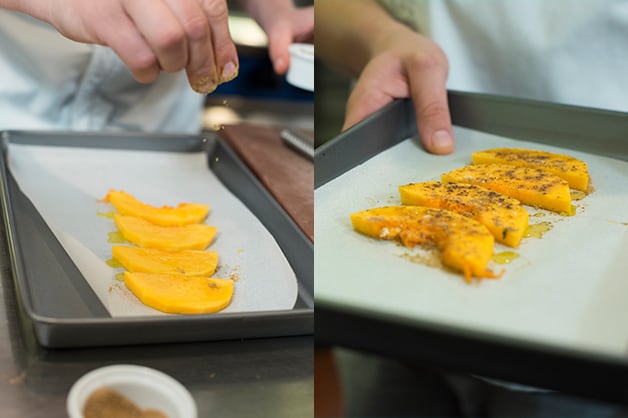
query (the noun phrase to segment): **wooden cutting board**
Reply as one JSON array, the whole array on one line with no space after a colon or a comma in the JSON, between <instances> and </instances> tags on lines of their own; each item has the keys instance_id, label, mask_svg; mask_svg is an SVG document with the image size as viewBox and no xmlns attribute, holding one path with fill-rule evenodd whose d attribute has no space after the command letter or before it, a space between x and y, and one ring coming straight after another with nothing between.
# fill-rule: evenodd
<instances>
[{"instance_id":1,"label":"wooden cutting board","mask_svg":"<svg viewBox=\"0 0 628 418\"><path fill-rule=\"evenodd\" d=\"M226 125L217 133L233 148L272 195L307 236L313 241L314 237L314 197L313 193L314 177L314 165L312 161L298 153L281 139L280 134L282 128L278 127L248 124L238 124L236 125Z\"/></svg>"}]
</instances>

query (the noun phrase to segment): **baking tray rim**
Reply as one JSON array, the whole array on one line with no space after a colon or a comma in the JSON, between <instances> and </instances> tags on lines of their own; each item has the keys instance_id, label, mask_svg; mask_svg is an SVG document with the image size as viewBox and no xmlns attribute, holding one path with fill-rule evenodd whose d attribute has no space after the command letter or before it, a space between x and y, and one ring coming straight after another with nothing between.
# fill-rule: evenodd
<instances>
[{"instance_id":1,"label":"baking tray rim","mask_svg":"<svg viewBox=\"0 0 628 418\"><path fill-rule=\"evenodd\" d=\"M623 149L627 140L625 133L628 129L628 113L619 111L579 106L505 96L448 90L448 103L453 125L520 140L548 144L549 139L554 146L590 153L628 162L628 149ZM347 171L383 151L404 140L417 135L416 120L411 98L395 100L343 132L316 148L315 155L315 190ZM365 141L361 138L379 136L380 141ZM337 153L348 149L354 151L337 157ZM569 122L570 130L565 128ZM598 129L603 125L606 129Z\"/></svg>"}]
</instances>

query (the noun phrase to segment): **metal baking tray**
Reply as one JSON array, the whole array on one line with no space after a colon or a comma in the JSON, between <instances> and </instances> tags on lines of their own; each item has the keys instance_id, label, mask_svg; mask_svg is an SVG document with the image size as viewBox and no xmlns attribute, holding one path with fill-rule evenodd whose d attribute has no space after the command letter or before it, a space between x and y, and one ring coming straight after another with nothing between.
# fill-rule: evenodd
<instances>
[{"instance_id":1,"label":"metal baking tray","mask_svg":"<svg viewBox=\"0 0 628 418\"><path fill-rule=\"evenodd\" d=\"M335 278L322 280L317 269L316 308L316 344L343 346L399 358L405 361L432 364L450 369L578 395L624 403L628 397L628 351L610 353L588 347L555 345L532 338L520 338L497 333L490 329L480 330L454 323L444 324L433 321L431 317L413 316L373 309L372 300L362 297L365 303L355 304L356 299L346 296L347 288L340 294L333 294ZM529 142L628 161L628 114L623 113L495 96L449 91L449 102L453 124L462 128ZM380 154L417 135L413 105L409 100L398 100L317 149L315 157L315 197L318 190L351 169L363 174L369 168L358 169ZM382 269L377 269L378 280L386 281L394 277L382 277ZM360 286L368 286L368 277L359 277ZM384 170L381 174L382 183L391 183ZM325 242L316 230L318 244ZM419 174L422 168L417 161L415 168ZM621 322L615 322L612 326L621 327ZM321 213L315 210L318 222ZM404 168L413 165L405 161ZM622 277L614 277L616 283Z\"/></svg>"},{"instance_id":2,"label":"metal baking tray","mask_svg":"<svg viewBox=\"0 0 628 418\"><path fill-rule=\"evenodd\" d=\"M6 235L14 281L20 307L41 345L52 348L202 341L298 335L311 335L313 331L313 245L226 143L215 136L187 136L160 134L137 134L5 131L2 135L2 155L0 159L0 181L3 217L6 227ZM31 202L21 191L7 166L7 146L14 143L35 145L109 149L181 152L206 152L207 166L226 187L247 206L273 236L286 257L297 278L299 293L294 309L201 315L175 315L128 317L111 317L105 308Z\"/></svg>"}]
</instances>

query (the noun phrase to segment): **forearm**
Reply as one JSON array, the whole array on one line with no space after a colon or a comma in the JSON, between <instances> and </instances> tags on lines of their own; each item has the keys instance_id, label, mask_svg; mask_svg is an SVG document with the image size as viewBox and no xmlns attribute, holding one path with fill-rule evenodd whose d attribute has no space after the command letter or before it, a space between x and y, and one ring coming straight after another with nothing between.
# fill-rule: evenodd
<instances>
[{"instance_id":1,"label":"forearm","mask_svg":"<svg viewBox=\"0 0 628 418\"><path fill-rule=\"evenodd\" d=\"M316 55L332 66L341 70L352 76L357 76L378 51L378 45L392 32L398 29L408 29L390 16L386 10L373 0L316 0L315 15L315 23Z\"/></svg>"}]
</instances>

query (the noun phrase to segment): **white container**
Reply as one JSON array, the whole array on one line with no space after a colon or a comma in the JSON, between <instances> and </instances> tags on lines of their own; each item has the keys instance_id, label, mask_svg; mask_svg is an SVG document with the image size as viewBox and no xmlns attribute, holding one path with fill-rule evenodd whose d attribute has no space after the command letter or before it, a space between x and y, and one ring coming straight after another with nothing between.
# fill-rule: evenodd
<instances>
[{"instance_id":1,"label":"white container","mask_svg":"<svg viewBox=\"0 0 628 418\"><path fill-rule=\"evenodd\" d=\"M82 412L85 403L93 391L106 387L117 392L125 397L142 409L154 409L160 411L170 418L197 418L197 410L196 405L189 391L180 383L171 377L159 371L146 367L134 365L113 365L93 370L84 375L76 381L70 390L67 399L67 411L70 418L84 418Z\"/></svg>"},{"instance_id":2,"label":"white container","mask_svg":"<svg viewBox=\"0 0 628 418\"><path fill-rule=\"evenodd\" d=\"M310 44L296 43L289 46L290 58L290 65L286 78L289 83L297 87L310 91L314 91L314 45Z\"/></svg>"}]
</instances>

